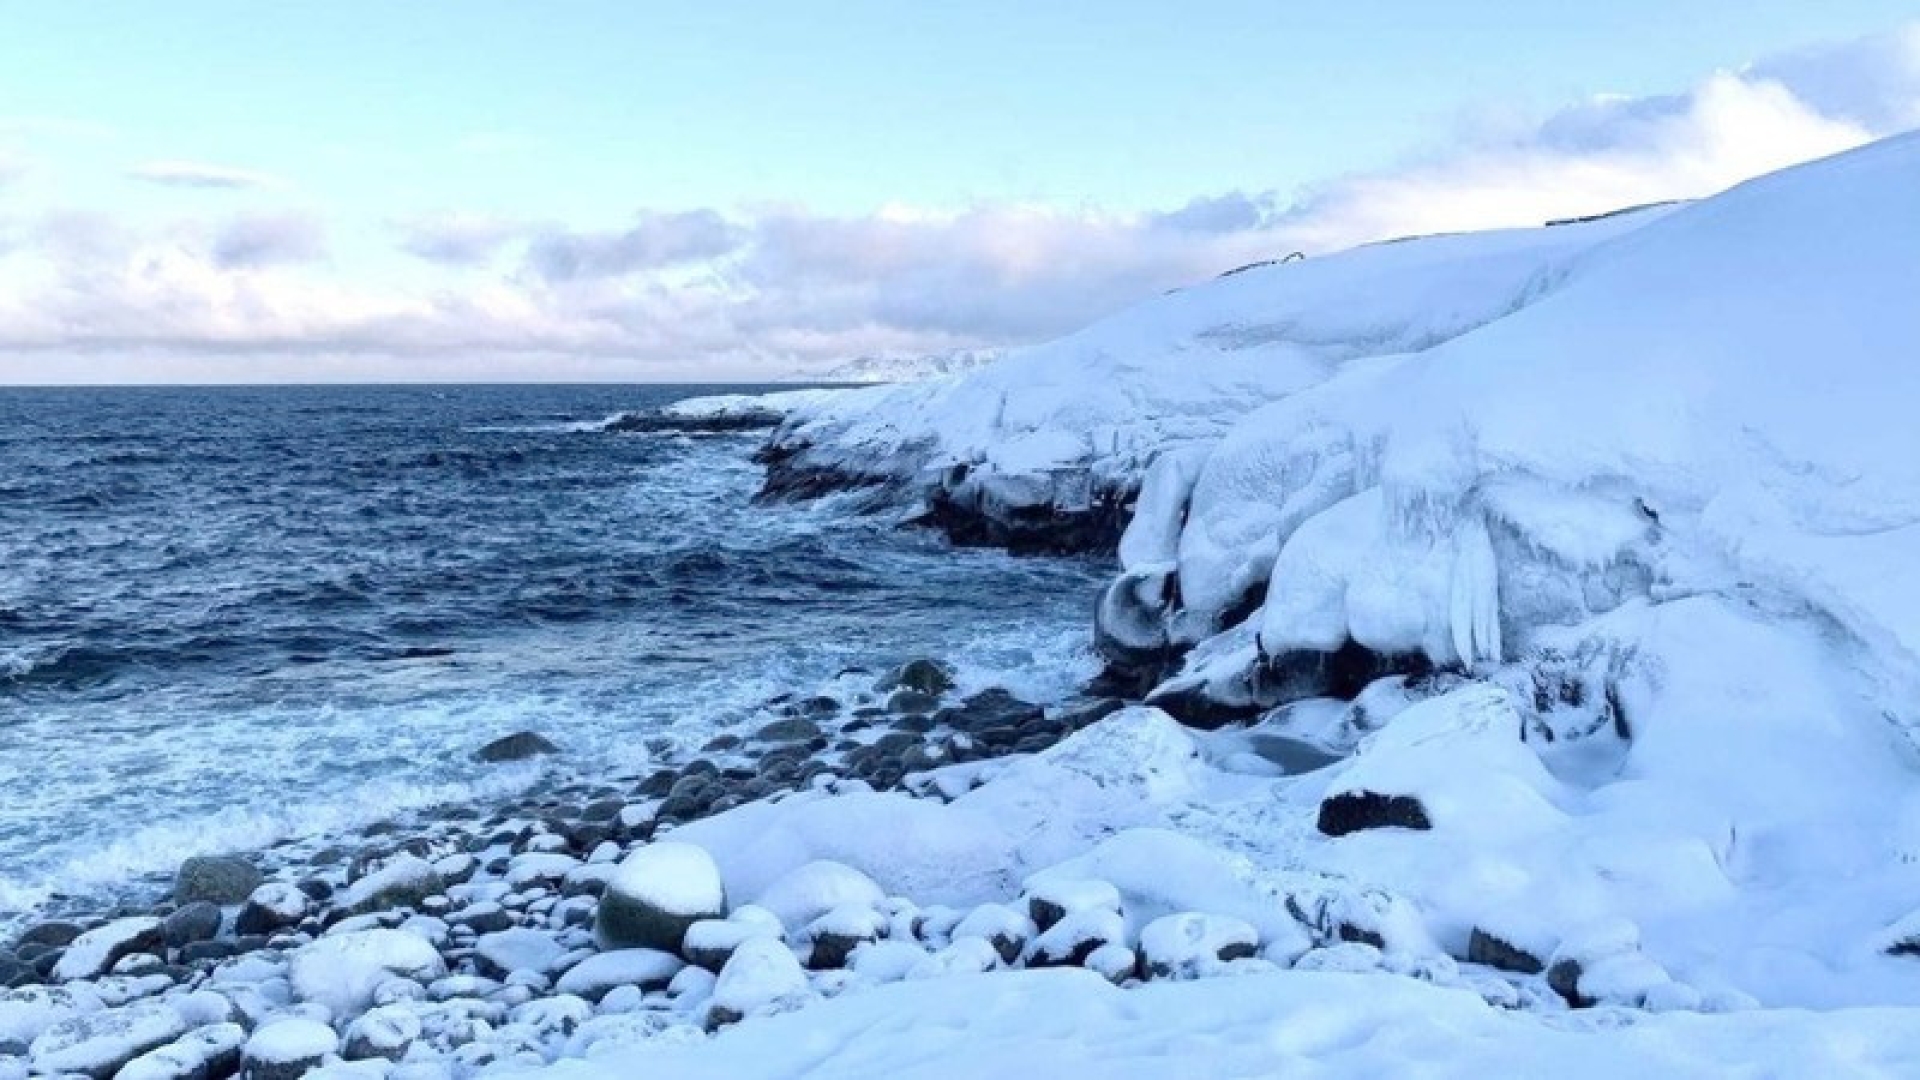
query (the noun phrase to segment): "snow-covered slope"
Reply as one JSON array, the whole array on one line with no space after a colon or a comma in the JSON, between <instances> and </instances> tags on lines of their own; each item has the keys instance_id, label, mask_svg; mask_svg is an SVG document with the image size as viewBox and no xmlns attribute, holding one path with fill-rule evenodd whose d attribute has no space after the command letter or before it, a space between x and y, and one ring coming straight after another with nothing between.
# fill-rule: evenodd
<instances>
[{"instance_id":1,"label":"snow-covered slope","mask_svg":"<svg viewBox=\"0 0 1920 1080\"><path fill-rule=\"evenodd\" d=\"M906 354L888 353L859 356L805 376L808 380L832 383L899 383L967 373L997 361L1006 353L1000 349L959 349L946 352L926 354L910 353Z\"/></svg>"},{"instance_id":2,"label":"snow-covered slope","mask_svg":"<svg viewBox=\"0 0 1920 1080\"><path fill-rule=\"evenodd\" d=\"M775 440L796 472L831 470L853 480L916 478L945 502L1000 526L1017 525L1025 513L1086 514L1101 504L1127 500L1149 460L1172 445L1221 438L1238 419L1265 402L1309 388L1368 357L1427 349L1552 294L1580 254L1667 213L1658 209L1595 222L1485 234L1432 237L1372 246L1318 260L1257 267L1156 299L1054 343L1018 351L972 374L858 391L797 410Z\"/></svg>"}]
</instances>

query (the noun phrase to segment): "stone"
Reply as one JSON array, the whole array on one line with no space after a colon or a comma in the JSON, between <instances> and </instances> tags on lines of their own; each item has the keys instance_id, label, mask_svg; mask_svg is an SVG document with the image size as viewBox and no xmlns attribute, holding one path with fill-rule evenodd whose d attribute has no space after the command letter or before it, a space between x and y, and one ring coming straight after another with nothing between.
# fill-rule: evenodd
<instances>
[{"instance_id":1,"label":"stone","mask_svg":"<svg viewBox=\"0 0 1920 1080\"><path fill-rule=\"evenodd\" d=\"M172 898L181 906L202 901L223 906L243 903L262 882L262 874L252 863L241 857L229 855L194 856L183 862L176 874Z\"/></svg>"},{"instance_id":2,"label":"stone","mask_svg":"<svg viewBox=\"0 0 1920 1080\"><path fill-rule=\"evenodd\" d=\"M57 1074L81 1074L99 1080L110 1078L133 1059L174 1041L189 1030L188 1022L175 1010L159 1002L141 1002L129 1006L72 1016L48 1028L31 1042L29 1052L35 1072Z\"/></svg>"},{"instance_id":3,"label":"stone","mask_svg":"<svg viewBox=\"0 0 1920 1080\"><path fill-rule=\"evenodd\" d=\"M752 937L741 943L722 969L715 984L706 1019L709 1031L754 1014L779 1011L801 1004L812 996L806 973L785 944L771 937Z\"/></svg>"},{"instance_id":4,"label":"stone","mask_svg":"<svg viewBox=\"0 0 1920 1080\"><path fill-rule=\"evenodd\" d=\"M1543 960L1532 953L1486 930L1476 927L1470 932L1466 959L1470 962L1516 973L1532 975L1541 973L1545 967ZM1577 984L1577 972L1571 972L1573 983ZM1570 973L1563 973L1563 979Z\"/></svg>"},{"instance_id":5,"label":"stone","mask_svg":"<svg viewBox=\"0 0 1920 1080\"><path fill-rule=\"evenodd\" d=\"M338 902L338 908L352 914L363 914L407 907L416 907L426 898L443 891L446 884L430 863L409 853L401 853L351 884Z\"/></svg>"},{"instance_id":6,"label":"stone","mask_svg":"<svg viewBox=\"0 0 1920 1080\"><path fill-rule=\"evenodd\" d=\"M241 1080L298 1080L317 1067L338 1048L338 1039L331 1028L314 1020L296 1017L271 1021L257 1029L244 1045L241 1058Z\"/></svg>"},{"instance_id":7,"label":"stone","mask_svg":"<svg viewBox=\"0 0 1920 1080\"><path fill-rule=\"evenodd\" d=\"M492 741L473 753L474 760L483 763L502 763L526 760L534 757L559 753L559 747L538 733L530 731L521 731Z\"/></svg>"},{"instance_id":8,"label":"stone","mask_svg":"<svg viewBox=\"0 0 1920 1080\"><path fill-rule=\"evenodd\" d=\"M616 987L633 986L646 991L664 989L685 965L676 955L652 949L619 949L600 953L584 959L561 975L554 987L561 994L571 994L596 1002Z\"/></svg>"},{"instance_id":9,"label":"stone","mask_svg":"<svg viewBox=\"0 0 1920 1080\"><path fill-rule=\"evenodd\" d=\"M875 691L883 693L899 689L905 689L936 697L940 696L953 688L955 684L952 674L946 666L929 658L919 658L908 662L882 678L875 686Z\"/></svg>"},{"instance_id":10,"label":"stone","mask_svg":"<svg viewBox=\"0 0 1920 1080\"><path fill-rule=\"evenodd\" d=\"M153 953L164 946L160 920L149 916L136 916L116 920L79 936L73 940L50 968L51 976L60 981L96 978L108 972L124 957L137 953Z\"/></svg>"},{"instance_id":11,"label":"stone","mask_svg":"<svg viewBox=\"0 0 1920 1080\"><path fill-rule=\"evenodd\" d=\"M350 1061L382 1059L398 1062L422 1033L422 1023L412 1008L399 1005L383 1005L370 1010L355 1020L347 1029L342 1056Z\"/></svg>"},{"instance_id":12,"label":"stone","mask_svg":"<svg viewBox=\"0 0 1920 1080\"><path fill-rule=\"evenodd\" d=\"M1416 797L1401 795L1385 795L1368 791L1353 791L1329 795L1320 805L1316 827L1325 835L1337 837L1364 830L1383 828L1402 828L1414 830L1430 830L1431 823L1423 805Z\"/></svg>"},{"instance_id":13,"label":"stone","mask_svg":"<svg viewBox=\"0 0 1920 1080\"><path fill-rule=\"evenodd\" d=\"M1228 963L1256 955L1259 947L1259 932L1245 921L1227 916L1192 912L1162 916L1147 924L1140 933L1140 957L1149 976L1156 979L1191 979L1216 974Z\"/></svg>"},{"instance_id":14,"label":"stone","mask_svg":"<svg viewBox=\"0 0 1920 1080\"><path fill-rule=\"evenodd\" d=\"M373 929L327 935L293 952L288 969L290 985L300 1000L316 1002L329 1008L336 1015L351 1015L373 1005L375 994L382 984L397 978L430 981L445 974L445 963L431 943L415 934L393 929Z\"/></svg>"},{"instance_id":15,"label":"stone","mask_svg":"<svg viewBox=\"0 0 1920 1080\"><path fill-rule=\"evenodd\" d=\"M499 931L482 935L474 944L474 961L481 975L503 980L515 972L529 971L547 975L569 951L552 934L539 930L519 928Z\"/></svg>"},{"instance_id":16,"label":"stone","mask_svg":"<svg viewBox=\"0 0 1920 1080\"><path fill-rule=\"evenodd\" d=\"M135 1058L115 1074L115 1080L222 1080L237 1073L241 1063L241 1050L246 1038L245 1030L237 1023L221 1022L199 1028L166 1045Z\"/></svg>"},{"instance_id":17,"label":"stone","mask_svg":"<svg viewBox=\"0 0 1920 1080\"><path fill-rule=\"evenodd\" d=\"M182 906L162 920L162 933L165 944L170 948L177 949L189 944L210 939L216 936L220 928L223 916L220 908L212 902L200 901Z\"/></svg>"},{"instance_id":18,"label":"stone","mask_svg":"<svg viewBox=\"0 0 1920 1080\"><path fill-rule=\"evenodd\" d=\"M20 936L16 943L16 949L22 946L37 945L59 948L63 948L72 943L83 931L82 927L74 923L62 921L50 921L35 925Z\"/></svg>"},{"instance_id":19,"label":"stone","mask_svg":"<svg viewBox=\"0 0 1920 1080\"><path fill-rule=\"evenodd\" d=\"M648 949L675 954L679 953L686 931L694 922L726 916L726 898L718 867L706 850L690 844L662 841L640 848L620 864L619 869L608 878L595 917L595 936L603 949Z\"/></svg>"},{"instance_id":20,"label":"stone","mask_svg":"<svg viewBox=\"0 0 1920 1080\"><path fill-rule=\"evenodd\" d=\"M890 713L899 714L929 714L939 707L939 700L937 696L917 690L902 688L891 693L886 700L885 710Z\"/></svg>"},{"instance_id":21,"label":"stone","mask_svg":"<svg viewBox=\"0 0 1920 1080\"><path fill-rule=\"evenodd\" d=\"M822 730L817 722L804 716L794 716L772 721L756 731L754 737L762 742L791 743L803 742L821 735Z\"/></svg>"}]
</instances>

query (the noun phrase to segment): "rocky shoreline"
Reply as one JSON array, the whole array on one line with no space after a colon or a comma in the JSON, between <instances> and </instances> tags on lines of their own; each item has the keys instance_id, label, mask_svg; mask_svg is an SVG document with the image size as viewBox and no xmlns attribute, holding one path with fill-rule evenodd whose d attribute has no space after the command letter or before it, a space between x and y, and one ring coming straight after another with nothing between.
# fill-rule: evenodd
<instances>
[{"instance_id":1,"label":"rocky shoreline","mask_svg":"<svg viewBox=\"0 0 1920 1080\"><path fill-rule=\"evenodd\" d=\"M998 689L960 697L945 666L915 659L848 694L784 695L767 702L757 728L715 736L699 753L639 775L593 780L552 778L504 804L441 806L380 823L300 857L276 851L198 857L183 863L163 900L93 914L43 918L0 947L0 1080L33 1075L207 1078L298 1076L325 1065L411 1076L460 1076L497 1061L544 1061L596 1026L612 1031L714 1026L753 1010L717 1001L696 1017L681 1007L725 982L731 946L759 937L735 925L751 911L682 944L618 928L623 918L603 899L622 866L683 826L753 801L882 790L947 800L959 792L931 769L1044 750L1121 707L1116 699L1084 699L1048 710ZM840 972L861 943L905 937L926 957L936 937L950 945L954 926L889 928L879 912L904 913L897 898L833 928L779 919L774 937L807 946L799 959L759 957L760 966ZM482 766L558 752L536 732L520 732L475 751ZM1003 964L1034 932L1009 911L982 938ZM859 872L841 866L833 888L869 889ZM955 963L986 964L966 946ZM1061 960L1087 960L1070 947Z\"/></svg>"}]
</instances>

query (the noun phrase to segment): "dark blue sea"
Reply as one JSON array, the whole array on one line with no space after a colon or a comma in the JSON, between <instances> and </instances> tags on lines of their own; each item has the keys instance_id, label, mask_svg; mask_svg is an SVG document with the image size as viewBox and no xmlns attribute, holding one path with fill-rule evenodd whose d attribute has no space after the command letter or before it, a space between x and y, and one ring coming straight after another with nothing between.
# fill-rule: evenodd
<instances>
[{"instance_id":1,"label":"dark blue sea","mask_svg":"<svg viewBox=\"0 0 1920 1080\"><path fill-rule=\"evenodd\" d=\"M756 435L609 434L603 420L720 387L554 387L0 389L0 923L53 895L110 891L139 874L170 871L184 855L326 834L422 805L508 794L547 767L590 775L641 770L662 746L696 748L717 729L748 722L767 697L819 685L849 666L879 667L925 653L957 663L966 686L1006 685L1044 700L1091 672L1087 619L1101 566L950 549L937 538L831 500L804 506L754 506ZM478 767L468 755L492 737L525 727L541 731L567 751L556 765Z\"/></svg>"}]
</instances>

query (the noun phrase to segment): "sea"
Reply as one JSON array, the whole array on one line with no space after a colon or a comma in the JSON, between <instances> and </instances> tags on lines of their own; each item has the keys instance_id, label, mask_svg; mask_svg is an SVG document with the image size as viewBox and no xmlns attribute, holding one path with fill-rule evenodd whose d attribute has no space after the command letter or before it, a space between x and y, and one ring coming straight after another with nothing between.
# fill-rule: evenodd
<instances>
[{"instance_id":1,"label":"sea","mask_svg":"<svg viewBox=\"0 0 1920 1080\"><path fill-rule=\"evenodd\" d=\"M1032 559L950 547L937 536L837 497L806 504L754 505L761 474L750 455L763 436L612 433L608 418L738 386L559 386L0 389L0 929L50 905L109 898L169 874L184 857L335 834L411 809L510 796L560 770L586 777L630 774L753 720L765 701L931 655L956 667L963 689L1003 686L1036 700L1057 700L1094 672L1088 616L1107 565L1096 559ZM535 766L479 766L471 752L495 737L529 728L565 751Z\"/></svg>"}]
</instances>

